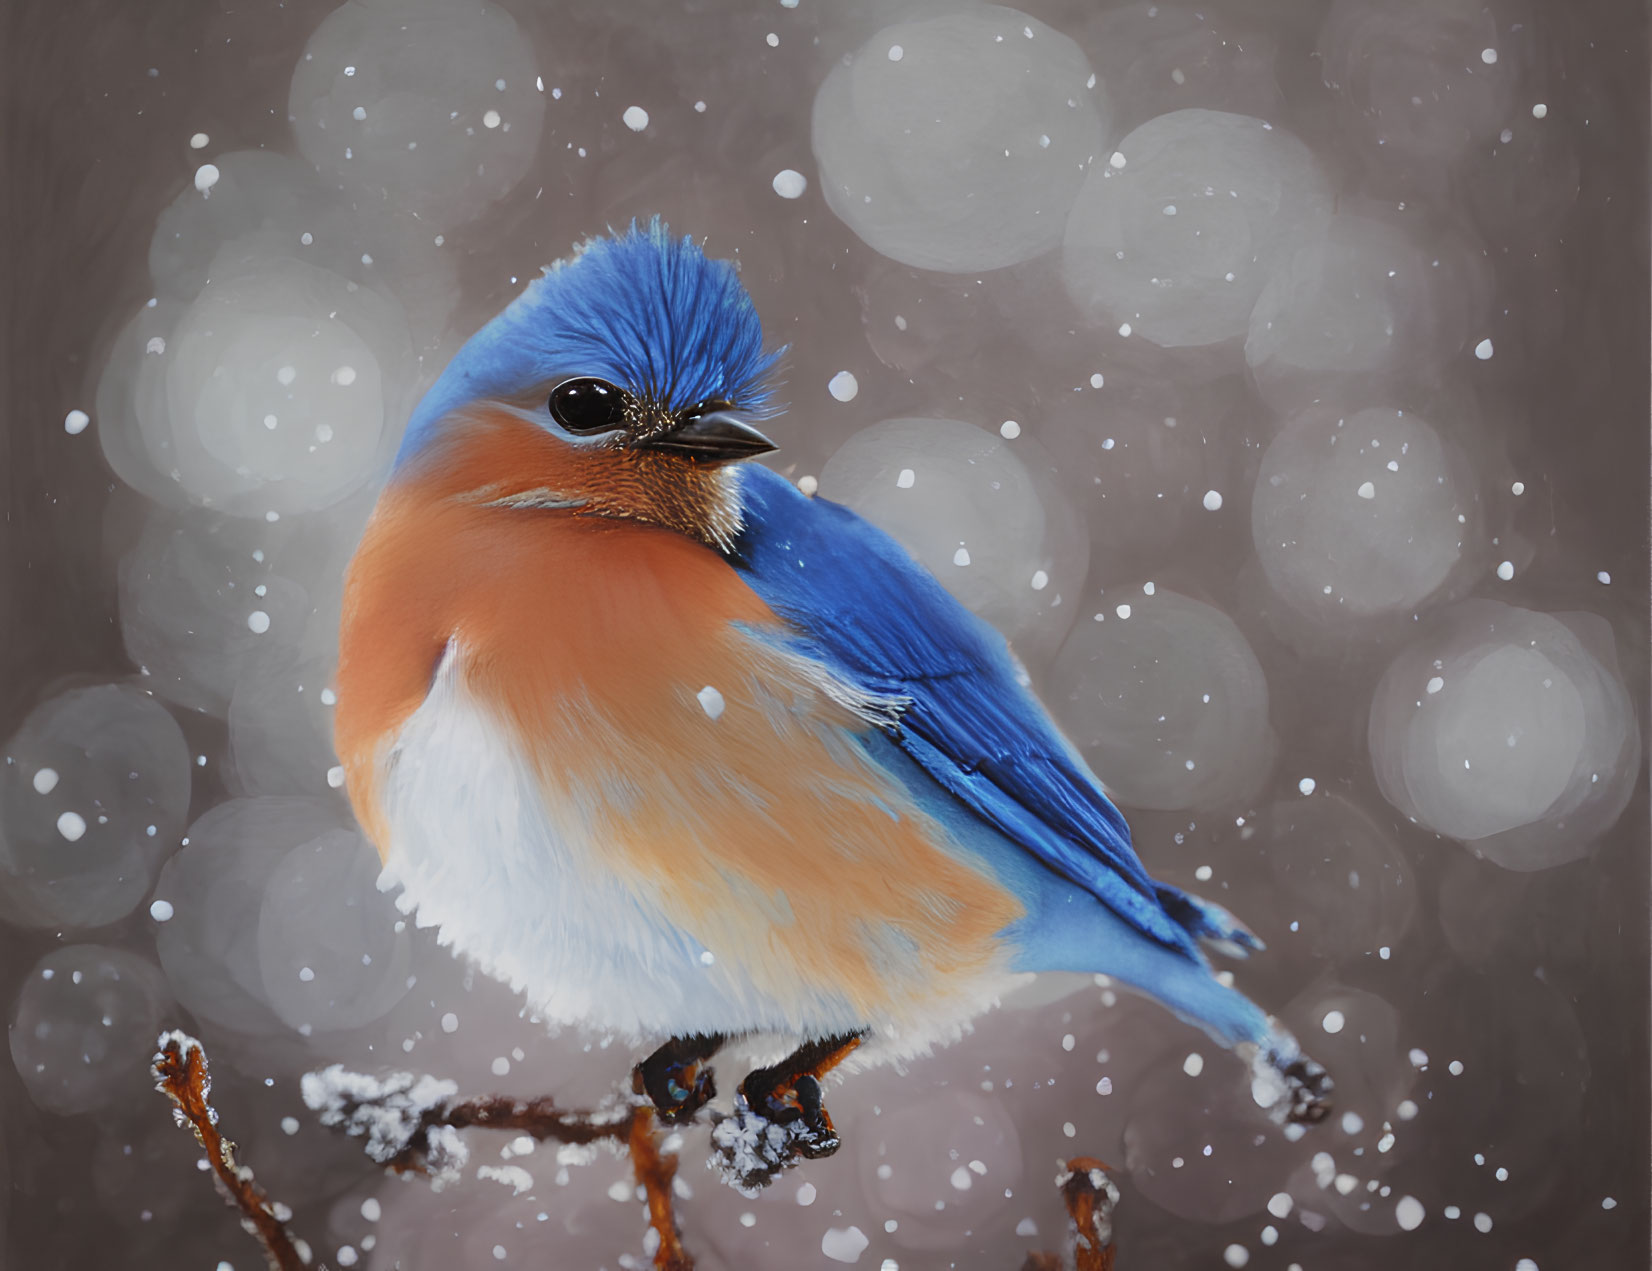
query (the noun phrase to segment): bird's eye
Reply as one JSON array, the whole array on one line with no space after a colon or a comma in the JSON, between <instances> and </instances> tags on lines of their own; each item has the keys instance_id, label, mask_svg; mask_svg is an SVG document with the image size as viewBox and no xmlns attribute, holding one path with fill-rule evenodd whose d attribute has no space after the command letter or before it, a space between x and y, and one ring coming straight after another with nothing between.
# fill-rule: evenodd
<instances>
[{"instance_id":1,"label":"bird's eye","mask_svg":"<svg viewBox=\"0 0 1652 1271\"><path fill-rule=\"evenodd\" d=\"M586 434L612 430L622 427L626 421L627 405L625 393L611 383L590 376L565 381L552 391L548 405L553 419L568 432Z\"/></svg>"}]
</instances>

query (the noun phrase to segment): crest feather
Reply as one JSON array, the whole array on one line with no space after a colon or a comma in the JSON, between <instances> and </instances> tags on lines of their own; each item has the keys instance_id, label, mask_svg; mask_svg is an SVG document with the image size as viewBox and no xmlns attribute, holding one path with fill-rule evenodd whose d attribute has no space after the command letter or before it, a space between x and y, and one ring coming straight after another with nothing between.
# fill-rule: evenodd
<instances>
[{"instance_id":1,"label":"crest feather","mask_svg":"<svg viewBox=\"0 0 1652 1271\"><path fill-rule=\"evenodd\" d=\"M608 380L671 412L711 399L724 399L749 418L766 418L779 410L773 399L773 374L786 349L764 350L761 321L735 270L728 261L708 258L691 237L675 239L657 216L645 225L633 221L627 230L583 241L568 257L552 265L460 351L414 413L402 449L403 458L420 447L443 417L469 402L488 396L509 396L561 375L594 375Z\"/></svg>"},{"instance_id":2,"label":"crest feather","mask_svg":"<svg viewBox=\"0 0 1652 1271\"><path fill-rule=\"evenodd\" d=\"M635 221L622 233L585 240L570 257L549 267L502 316L523 329L523 338L538 338L581 357L591 370L673 411L713 397L730 400L744 413L762 415L772 408L769 378L784 350L764 351L760 319L732 264L707 257L690 236L675 240L657 216L645 228Z\"/></svg>"}]
</instances>

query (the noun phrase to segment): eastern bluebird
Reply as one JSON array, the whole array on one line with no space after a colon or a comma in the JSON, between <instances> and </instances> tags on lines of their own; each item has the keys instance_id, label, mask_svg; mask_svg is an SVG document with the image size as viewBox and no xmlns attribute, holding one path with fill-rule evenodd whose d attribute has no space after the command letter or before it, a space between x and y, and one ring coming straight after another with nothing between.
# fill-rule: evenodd
<instances>
[{"instance_id":1,"label":"eastern bluebird","mask_svg":"<svg viewBox=\"0 0 1652 1271\"><path fill-rule=\"evenodd\" d=\"M705 1062L726 1038L762 1036L802 1043L790 1060L747 1076L736 1109L792 1124L795 1152L820 1156L837 1145L815 1078L858 1045L898 1058L950 1040L1028 971L1104 972L1144 991L1252 1061L1258 1098L1283 1118L1317 1120L1330 1081L1275 1021L1213 975L1200 944L1239 954L1259 943L1225 911L1147 876L1119 811L1029 690L1003 638L957 602L894 541L840 505L807 496L751 458L775 448L753 425L775 412L760 322L732 267L654 224L587 243L537 281L465 345L422 401L347 576L335 736L355 811L419 922L522 994L545 1019L667 1041L636 1072L666 1119L692 1114L713 1092Z\"/></svg>"}]
</instances>

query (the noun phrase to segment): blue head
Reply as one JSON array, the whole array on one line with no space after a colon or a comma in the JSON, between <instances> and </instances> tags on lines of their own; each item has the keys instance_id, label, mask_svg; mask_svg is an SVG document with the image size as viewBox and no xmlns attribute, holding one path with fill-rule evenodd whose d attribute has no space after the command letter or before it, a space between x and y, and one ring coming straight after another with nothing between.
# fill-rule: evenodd
<instances>
[{"instance_id":1,"label":"blue head","mask_svg":"<svg viewBox=\"0 0 1652 1271\"><path fill-rule=\"evenodd\" d=\"M399 465L440 435L445 422L463 407L484 400L514 404L525 412L541 411L553 432L572 420L564 439L616 448L647 444L700 460L744 458L773 446L741 421L774 414L771 376L785 349L764 351L760 319L731 264L707 258L691 238L673 239L657 216L646 226L586 241L569 257L553 265L460 350L412 415L397 461ZM606 410L613 428L599 428Z\"/></svg>"}]
</instances>

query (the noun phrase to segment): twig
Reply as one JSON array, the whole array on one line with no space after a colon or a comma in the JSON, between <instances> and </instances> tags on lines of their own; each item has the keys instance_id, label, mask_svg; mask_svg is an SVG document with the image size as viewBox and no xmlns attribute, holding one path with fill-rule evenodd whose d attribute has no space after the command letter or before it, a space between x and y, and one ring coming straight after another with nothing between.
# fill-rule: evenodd
<instances>
[{"instance_id":1,"label":"twig","mask_svg":"<svg viewBox=\"0 0 1652 1271\"><path fill-rule=\"evenodd\" d=\"M522 1101L503 1096L484 1096L432 1108L421 1121L421 1132L427 1135L431 1127L444 1126L457 1130L473 1127L517 1132L541 1141L549 1140L578 1145L607 1141L618 1143L629 1138L631 1122L600 1113L569 1111L558 1108L550 1097ZM417 1168L405 1162L391 1162L396 1169Z\"/></svg>"},{"instance_id":2,"label":"twig","mask_svg":"<svg viewBox=\"0 0 1652 1271\"><path fill-rule=\"evenodd\" d=\"M682 1245L672 1202L672 1185L677 1169L677 1155L661 1151L651 1105L626 1102L593 1111L564 1111L548 1096L524 1101L498 1095L455 1101L452 1083L400 1072L381 1079L334 1066L305 1076L300 1087L307 1106L318 1112L323 1125L343 1128L347 1134L366 1138L367 1155L394 1171L426 1174L437 1187L457 1179L469 1157L456 1132L468 1128L487 1128L575 1145L610 1142L629 1151L635 1178L646 1194L656 1271L692 1271L694 1263Z\"/></svg>"},{"instance_id":3,"label":"twig","mask_svg":"<svg viewBox=\"0 0 1652 1271\"><path fill-rule=\"evenodd\" d=\"M1076 1157L1067 1162L1055 1179L1073 1226L1075 1271L1114 1271L1116 1250L1112 1238L1112 1216L1119 1197L1119 1190L1108 1175L1109 1167L1094 1157ZM1062 1259L1057 1253L1031 1252L1020 1271L1062 1271Z\"/></svg>"},{"instance_id":4,"label":"twig","mask_svg":"<svg viewBox=\"0 0 1652 1271\"><path fill-rule=\"evenodd\" d=\"M1108 1175L1108 1166L1095 1158L1080 1157L1069 1160L1064 1176L1058 1176L1057 1183L1076 1232L1075 1271L1113 1271L1115 1256L1112 1234L1112 1217L1120 1192Z\"/></svg>"},{"instance_id":5,"label":"twig","mask_svg":"<svg viewBox=\"0 0 1652 1271\"><path fill-rule=\"evenodd\" d=\"M662 1151L653 1125L654 1113L652 1107L640 1106L634 1110L631 1120L628 1143L634 1174L646 1194L651 1228L658 1240L652 1257L655 1271L693 1271L693 1261L683 1247L673 1208L672 1187L678 1164L677 1155Z\"/></svg>"},{"instance_id":6,"label":"twig","mask_svg":"<svg viewBox=\"0 0 1652 1271\"><path fill-rule=\"evenodd\" d=\"M473 1127L512 1131L537 1139L580 1145L604 1141L623 1142L628 1150L636 1180L645 1190L650 1224L657 1240L652 1258L656 1271L693 1271L693 1261L682 1245L680 1231L674 1215L672 1188L679 1160L675 1154L662 1152L650 1106L634 1106L624 1121L605 1119L603 1114L560 1110L549 1097L521 1101L499 1096L487 1096L431 1110L420 1122L425 1138L435 1125L458 1129ZM411 1145L389 1163L399 1171L418 1169L423 1150Z\"/></svg>"},{"instance_id":7,"label":"twig","mask_svg":"<svg viewBox=\"0 0 1652 1271\"><path fill-rule=\"evenodd\" d=\"M219 1190L227 1202L241 1213L243 1228L260 1242L270 1271L309 1271L309 1246L293 1237L249 1169L235 1163L235 1144L223 1136L218 1127L218 1113L210 1103L211 1081L204 1049L198 1040L178 1030L161 1034L151 1065L157 1090L167 1095L174 1105L173 1113L176 1124L190 1128L205 1152Z\"/></svg>"},{"instance_id":8,"label":"twig","mask_svg":"<svg viewBox=\"0 0 1652 1271\"><path fill-rule=\"evenodd\" d=\"M428 1174L436 1184L457 1176L469 1157L457 1133L466 1127L502 1130L578 1146L608 1141L628 1151L636 1180L647 1198L654 1271L693 1271L694 1261L683 1246L672 1199L678 1156L662 1150L651 1107L644 1103L620 1104L594 1111L563 1111L548 1097L524 1101L498 1096L453 1101L453 1083L401 1073L378 1079L335 1066L302 1079L302 1096L323 1123L367 1139L367 1154L391 1170ZM236 1163L234 1144L219 1132L206 1056L200 1042L179 1030L162 1034L151 1064L157 1089L171 1099L177 1124L191 1128L206 1154L222 1196L242 1215L242 1227L259 1241L270 1271L310 1271L310 1248L288 1231L279 1205L269 1200L249 1169ZM1056 1180L1073 1227L1075 1271L1115 1271L1112 1216L1120 1194L1102 1162L1088 1156L1068 1160ZM1062 1271L1062 1258L1056 1253L1031 1252L1020 1271Z\"/></svg>"}]
</instances>

